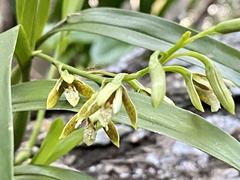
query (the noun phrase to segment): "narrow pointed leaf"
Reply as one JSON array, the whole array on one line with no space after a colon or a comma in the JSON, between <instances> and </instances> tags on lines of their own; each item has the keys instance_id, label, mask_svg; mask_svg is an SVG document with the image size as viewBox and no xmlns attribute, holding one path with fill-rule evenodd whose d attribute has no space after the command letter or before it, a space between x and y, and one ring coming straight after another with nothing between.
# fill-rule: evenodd
<instances>
[{"instance_id":1,"label":"narrow pointed leaf","mask_svg":"<svg viewBox=\"0 0 240 180\"><path fill-rule=\"evenodd\" d=\"M161 106L157 108L151 108L150 97L133 92L128 92L133 102L136 106L138 117L138 127L154 132L157 132L188 144L201 150L225 162L239 170L240 170L240 143L227 133L205 120L201 117L189 111L184 110L175 106L170 105L167 103L163 102ZM13 111L19 111L28 108L28 110L44 109L47 95L50 88L44 91L41 87L51 87L56 83L53 81L37 81L18 85L12 86L12 93L16 94L13 98ZM73 108L67 103L60 99L60 101L53 109L59 110L60 109L78 112L80 107L87 101L82 98L82 100L77 107ZM128 120L127 122L128 116L123 108L118 114L114 115L113 120L122 123L132 125ZM35 94L34 96L27 92L25 88L32 90ZM26 101L32 101L33 103L26 103ZM78 130L73 132L74 136ZM18 92L21 97L17 96ZM37 106L33 106L34 103Z\"/></svg>"},{"instance_id":2,"label":"narrow pointed leaf","mask_svg":"<svg viewBox=\"0 0 240 180\"><path fill-rule=\"evenodd\" d=\"M55 161L60 158L82 142L83 140L83 132L84 128L79 128L81 129L75 129L75 131L74 131L66 137L60 140L57 145L54 152L48 159L45 164L49 164Z\"/></svg>"},{"instance_id":3,"label":"narrow pointed leaf","mask_svg":"<svg viewBox=\"0 0 240 180\"><path fill-rule=\"evenodd\" d=\"M37 47L41 44L48 38L59 31L81 31L98 34L109 37L154 51L158 50L165 51L171 48L180 38L186 31L191 31L193 36L197 32L161 18L146 14L118 9L106 8L93 8L83 11L78 15L74 15L70 17L64 22L46 34L37 42ZM178 51L181 52L191 50L210 56L222 73L225 78L230 79L237 85L240 86L240 69L239 62L240 53L239 51L216 40L209 37L205 37L186 45L188 46ZM180 59L197 65L203 67L200 63L193 58L187 57L181 57Z\"/></svg>"},{"instance_id":4,"label":"narrow pointed leaf","mask_svg":"<svg viewBox=\"0 0 240 180\"><path fill-rule=\"evenodd\" d=\"M54 151L56 146L59 141L59 137L63 128L63 120L61 119L55 119L57 120L53 121L47 133L47 135L43 141L39 150L34 156L30 164L37 164L42 165L46 164L46 160L51 156Z\"/></svg>"},{"instance_id":5,"label":"narrow pointed leaf","mask_svg":"<svg viewBox=\"0 0 240 180\"><path fill-rule=\"evenodd\" d=\"M35 45L36 40L42 33L44 26L47 22L50 5L50 1L48 0L17 0L16 3L17 18L18 24L22 25L26 33L27 38L29 41L31 49L33 50Z\"/></svg>"},{"instance_id":6,"label":"narrow pointed leaf","mask_svg":"<svg viewBox=\"0 0 240 180\"><path fill-rule=\"evenodd\" d=\"M46 177L47 178L62 180L71 179L76 179L93 180L93 178L87 175L80 172L74 170L64 169L56 167L47 166L39 165L22 165L20 166L15 166L14 171L14 175L16 179L19 178L21 178L21 176L28 176L29 178L30 179L33 174L33 176L37 175L43 179Z\"/></svg>"},{"instance_id":7,"label":"narrow pointed leaf","mask_svg":"<svg viewBox=\"0 0 240 180\"><path fill-rule=\"evenodd\" d=\"M13 141L13 118L12 114L11 91L11 82L10 84L11 76L11 64L17 39L19 28L19 26L0 34L0 85L1 89L0 94L0 101L1 105L0 112L0 128L1 126L0 135L1 138L0 143L1 150L0 151L0 169L1 179L13 179L13 153L14 148Z\"/></svg>"},{"instance_id":8,"label":"narrow pointed leaf","mask_svg":"<svg viewBox=\"0 0 240 180\"><path fill-rule=\"evenodd\" d=\"M25 30L24 30L22 25L19 25L19 32L18 39L16 47L15 54L17 58L18 63L22 71L27 70L23 68L28 68L29 65L30 67L31 61L31 50L29 42L29 40L26 35ZM21 72L24 73L28 73L26 72Z\"/></svg>"}]
</instances>

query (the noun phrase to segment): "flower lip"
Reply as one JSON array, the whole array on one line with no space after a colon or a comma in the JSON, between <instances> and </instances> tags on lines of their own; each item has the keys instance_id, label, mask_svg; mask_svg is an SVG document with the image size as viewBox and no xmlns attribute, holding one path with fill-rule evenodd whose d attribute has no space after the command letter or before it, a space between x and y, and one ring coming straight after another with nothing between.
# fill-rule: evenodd
<instances>
[{"instance_id":1,"label":"flower lip","mask_svg":"<svg viewBox=\"0 0 240 180\"><path fill-rule=\"evenodd\" d=\"M88 85L78 79L71 74L67 74L69 73L65 71L62 72L64 72L58 80L53 88L50 92L47 99L47 109L49 109L53 107L58 101L63 93L64 92L66 98L69 103L74 107L78 104L80 98L78 92L87 98L90 98L94 92L94 90Z\"/></svg>"},{"instance_id":2,"label":"flower lip","mask_svg":"<svg viewBox=\"0 0 240 180\"><path fill-rule=\"evenodd\" d=\"M206 76L206 75L198 73L193 73L193 83L198 94L201 100L210 106L211 106L211 111L214 112L218 111L221 107L220 108L220 103L218 99L214 93L212 88Z\"/></svg>"}]
</instances>

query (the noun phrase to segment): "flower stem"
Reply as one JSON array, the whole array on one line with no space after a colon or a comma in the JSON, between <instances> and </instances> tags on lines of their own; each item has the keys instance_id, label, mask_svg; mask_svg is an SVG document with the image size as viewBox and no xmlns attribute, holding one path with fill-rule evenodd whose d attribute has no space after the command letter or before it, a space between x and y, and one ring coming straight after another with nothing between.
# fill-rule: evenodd
<instances>
[{"instance_id":1,"label":"flower stem","mask_svg":"<svg viewBox=\"0 0 240 180\"><path fill-rule=\"evenodd\" d=\"M80 76L84 77L101 84L105 78L106 80L107 78L95 75L90 73L86 71L80 70L69 65L63 63L53 58L52 57L40 52L37 52L33 54L36 56L42 58L47 61L51 63L57 67L58 69L61 65L63 69L65 69L74 74L76 74Z\"/></svg>"},{"instance_id":2,"label":"flower stem","mask_svg":"<svg viewBox=\"0 0 240 180\"><path fill-rule=\"evenodd\" d=\"M189 52L179 53L175 54L169 57L167 60L168 61L172 59L184 56L188 56L193 57L197 59L202 62L205 66L208 65L212 64L212 63L208 58L208 57L199 53L192 51L187 51Z\"/></svg>"}]
</instances>

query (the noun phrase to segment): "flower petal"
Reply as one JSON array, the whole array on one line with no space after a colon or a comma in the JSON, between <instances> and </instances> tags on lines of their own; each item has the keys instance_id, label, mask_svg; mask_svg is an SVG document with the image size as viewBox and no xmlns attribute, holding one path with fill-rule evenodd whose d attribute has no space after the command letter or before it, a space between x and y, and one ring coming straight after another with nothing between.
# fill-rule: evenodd
<instances>
[{"instance_id":1,"label":"flower petal","mask_svg":"<svg viewBox=\"0 0 240 180\"><path fill-rule=\"evenodd\" d=\"M118 132L113 122L111 120L108 125L108 130L107 128L103 128L105 132L106 133L113 144L118 147L120 146L119 141L120 140Z\"/></svg>"},{"instance_id":2,"label":"flower petal","mask_svg":"<svg viewBox=\"0 0 240 180\"><path fill-rule=\"evenodd\" d=\"M193 73L192 80L193 80L193 84L196 86L200 87L202 89L208 90L212 90L211 86L206 76L206 75L198 73Z\"/></svg>"},{"instance_id":3,"label":"flower petal","mask_svg":"<svg viewBox=\"0 0 240 180\"><path fill-rule=\"evenodd\" d=\"M114 96L113 103L113 114L115 114L120 111L122 103L122 87L119 87L116 91L115 98Z\"/></svg>"},{"instance_id":4,"label":"flower petal","mask_svg":"<svg viewBox=\"0 0 240 180\"><path fill-rule=\"evenodd\" d=\"M77 123L78 115L79 114L75 114L68 122L65 126L59 138L60 139L62 139L66 137L67 136L76 129L75 127Z\"/></svg>"},{"instance_id":5,"label":"flower petal","mask_svg":"<svg viewBox=\"0 0 240 180\"><path fill-rule=\"evenodd\" d=\"M215 95L212 90L208 90L202 89L198 87L194 86L196 87L196 90L201 100L207 104L211 106L211 111L214 112L218 111L221 107L220 108L220 103Z\"/></svg>"},{"instance_id":6,"label":"flower petal","mask_svg":"<svg viewBox=\"0 0 240 180\"><path fill-rule=\"evenodd\" d=\"M62 79L61 78L59 79L58 80L53 88L50 92L47 99L47 107L45 108L49 109L53 107L58 101L64 91L64 89L62 85L64 83Z\"/></svg>"},{"instance_id":7,"label":"flower petal","mask_svg":"<svg viewBox=\"0 0 240 180\"><path fill-rule=\"evenodd\" d=\"M98 95L98 92L97 92L93 94L91 98L87 101L85 103L81 108L78 113L79 115L79 120L85 119L92 115L93 114L101 108L101 106L98 106L96 102L96 99Z\"/></svg>"},{"instance_id":8,"label":"flower petal","mask_svg":"<svg viewBox=\"0 0 240 180\"><path fill-rule=\"evenodd\" d=\"M116 75L112 81L107 84L99 91L99 96L98 94L97 101L96 99L98 105L101 106L106 103L106 102L115 91L120 87L122 83L122 79L123 79L125 75L124 73L120 73Z\"/></svg>"},{"instance_id":9,"label":"flower petal","mask_svg":"<svg viewBox=\"0 0 240 180\"><path fill-rule=\"evenodd\" d=\"M75 77L74 76L73 86L75 86L76 90L85 97L89 99L92 95L94 92L94 90L88 85L81 81Z\"/></svg>"},{"instance_id":10,"label":"flower petal","mask_svg":"<svg viewBox=\"0 0 240 180\"><path fill-rule=\"evenodd\" d=\"M204 112L204 110L199 96L196 90L192 80L192 74L185 74L187 75L183 76L186 84L186 88L189 95L191 101L194 107L199 110L203 112Z\"/></svg>"},{"instance_id":11,"label":"flower petal","mask_svg":"<svg viewBox=\"0 0 240 180\"><path fill-rule=\"evenodd\" d=\"M66 82L69 84L72 84L73 80L74 82L74 77L71 73L70 75L67 70L65 70L61 72L61 78Z\"/></svg>"},{"instance_id":12,"label":"flower petal","mask_svg":"<svg viewBox=\"0 0 240 180\"><path fill-rule=\"evenodd\" d=\"M135 106L131 100L127 92L127 91L124 86L122 86L123 90L123 98L122 98L124 106L129 117L131 121L131 123L134 129L137 129L137 114Z\"/></svg>"},{"instance_id":13,"label":"flower petal","mask_svg":"<svg viewBox=\"0 0 240 180\"><path fill-rule=\"evenodd\" d=\"M115 91L119 88L121 84L120 82L118 83L113 83L111 82L109 83L99 91L99 94L96 100L96 101L99 107L100 106L101 106L106 103L106 102Z\"/></svg>"}]
</instances>

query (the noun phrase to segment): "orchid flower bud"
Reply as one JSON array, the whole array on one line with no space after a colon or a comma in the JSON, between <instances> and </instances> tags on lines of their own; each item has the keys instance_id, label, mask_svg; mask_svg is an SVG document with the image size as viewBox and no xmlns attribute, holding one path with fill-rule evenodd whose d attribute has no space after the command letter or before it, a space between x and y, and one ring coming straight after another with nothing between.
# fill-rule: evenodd
<instances>
[{"instance_id":1,"label":"orchid flower bud","mask_svg":"<svg viewBox=\"0 0 240 180\"><path fill-rule=\"evenodd\" d=\"M161 103L163 100L166 93L166 83L165 72L160 62L159 61L159 57L160 53L158 50L151 55L149 63L149 73L151 80L151 98L153 106L154 107L158 107Z\"/></svg>"},{"instance_id":2,"label":"orchid flower bud","mask_svg":"<svg viewBox=\"0 0 240 180\"><path fill-rule=\"evenodd\" d=\"M235 18L237 19L234 19L222 22L218 24L214 27L214 31L218 33L226 34L229 33L240 31L240 18Z\"/></svg>"},{"instance_id":3,"label":"orchid flower bud","mask_svg":"<svg viewBox=\"0 0 240 180\"><path fill-rule=\"evenodd\" d=\"M218 99L224 108L228 111L233 114L235 114L235 104L230 91L226 86L220 72L214 65L209 63L210 64L206 64L205 68L206 74L207 77L215 95L216 95Z\"/></svg>"}]
</instances>

